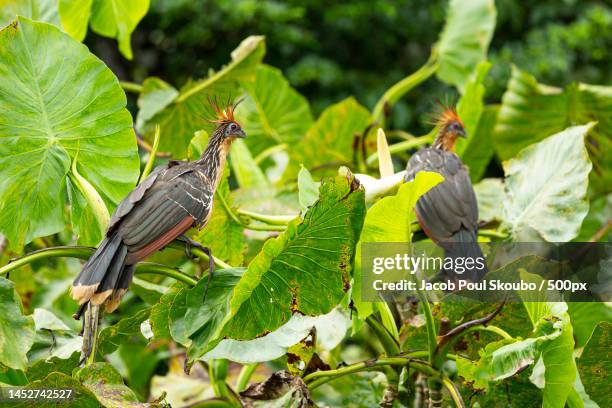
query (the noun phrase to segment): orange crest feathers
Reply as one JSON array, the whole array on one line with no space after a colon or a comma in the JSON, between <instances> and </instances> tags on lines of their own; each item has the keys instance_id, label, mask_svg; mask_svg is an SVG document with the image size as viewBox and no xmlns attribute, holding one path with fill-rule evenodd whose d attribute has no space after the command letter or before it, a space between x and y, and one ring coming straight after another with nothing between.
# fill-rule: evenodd
<instances>
[{"instance_id":1,"label":"orange crest feathers","mask_svg":"<svg viewBox=\"0 0 612 408\"><path fill-rule=\"evenodd\" d=\"M430 124L443 128L452 122L458 122L463 127L463 123L457 112L455 105L450 103L444 103L438 100L437 105L434 113L431 114Z\"/></svg>"},{"instance_id":2,"label":"orange crest feathers","mask_svg":"<svg viewBox=\"0 0 612 408\"><path fill-rule=\"evenodd\" d=\"M208 121L212 123L221 124L231 122L236 122L234 117L234 113L236 108L242 101L242 99L238 100L236 103L232 104L228 101L225 108L221 108L216 98L211 98L209 95L208 100L216 114L216 118Z\"/></svg>"}]
</instances>

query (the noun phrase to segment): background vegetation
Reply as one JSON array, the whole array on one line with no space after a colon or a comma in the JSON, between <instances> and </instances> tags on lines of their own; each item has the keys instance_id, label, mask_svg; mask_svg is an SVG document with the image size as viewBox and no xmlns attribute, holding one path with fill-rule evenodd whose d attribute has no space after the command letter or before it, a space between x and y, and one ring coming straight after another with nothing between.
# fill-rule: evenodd
<instances>
[{"instance_id":1,"label":"background vegetation","mask_svg":"<svg viewBox=\"0 0 612 408\"><path fill-rule=\"evenodd\" d=\"M470 136L456 147L477 189L482 224L481 241L610 241L612 92L610 81L612 8L605 1L542 1L531 4L506 0L301 2L248 1L128 1L0 0L0 167L0 383L28 387L71 387L78 391L72 406L202 406L413 406L428 406L423 387L446 405L578 407L611 406L608 390L610 308L604 303L538 303L536 298L513 305L429 303L371 303L361 301L360 243L421 240L411 209L419 196L442 180L435 174L422 174L413 182L397 187L407 160L415 150L431 142L433 133L425 118L437 99L453 97ZM234 144L209 226L192 237L212 248L218 270L206 299L202 303L207 259L188 260L180 247L166 249L138 267L136 279L118 311L105 317L96 363L79 369L80 325L70 317L77 307L67 294L70 283L103 234L111 211L149 169L170 159L198 158L207 140L208 95L224 99L246 96L236 115L250 137ZM247 385L268 379L263 386L247 389Z\"/></svg>"}]
</instances>

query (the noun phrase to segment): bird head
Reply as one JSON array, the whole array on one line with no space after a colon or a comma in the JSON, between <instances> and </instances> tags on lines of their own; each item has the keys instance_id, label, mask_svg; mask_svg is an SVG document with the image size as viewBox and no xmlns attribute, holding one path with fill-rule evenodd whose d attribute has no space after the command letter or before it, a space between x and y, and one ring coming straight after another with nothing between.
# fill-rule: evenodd
<instances>
[{"instance_id":1,"label":"bird head","mask_svg":"<svg viewBox=\"0 0 612 408\"><path fill-rule=\"evenodd\" d=\"M454 106L448 106L443 109L438 118L438 124L440 129L440 133L443 133L447 135L455 138L460 137L466 138L467 137L463 122L458 115L456 110Z\"/></svg>"},{"instance_id":2,"label":"bird head","mask_svg":"<svg viewBox=\"0 0 612 408\"><path fill-rule=\"evenodd\" d=\"M451 151L455 148L454 147L457 138L459 137L466 138L467 136L464 125L454 106L446 106L442 105L442 108L436 116L435 123L438 129L438 135L432 146Z\"/></svg>"},{"instance_id":3,"label":"bird head","mask_svg":"<svg viewBox=\"0 0 612 408\"><path fill-rule=\"evenodd\" d=\"M208 121L216 125L215 133L224 138L224 139L237 138L245 138L246 134L239 123L234 119L234 112L236 108L242 100L242 99L233 104L228 103L224 109L220 107L217 101L209 98L209 101L216 114L216 118Z\"/></svg>"}]
</instances>

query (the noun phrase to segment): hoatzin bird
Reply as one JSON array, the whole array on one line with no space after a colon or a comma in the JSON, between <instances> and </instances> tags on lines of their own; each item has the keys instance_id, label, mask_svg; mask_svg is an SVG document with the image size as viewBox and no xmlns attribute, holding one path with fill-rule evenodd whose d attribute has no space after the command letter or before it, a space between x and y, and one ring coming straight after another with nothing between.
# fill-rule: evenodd
<instances>
[{"instance_id":1,"label":"hoatzin bird","mask_svg":"<svg viewBox=\"0 0 612 408\"><path fill-rule=\"evenodd\" d=\"M463 165L460 159L453 151L457 137L466 137L464 126L454 107L444 107L437 119L438 134L432 146L418 151L409 159L404 180L411 181L419 171L437 172L444 177L444 181L431 189L418 200L415 210L418 222L426 235L433 241L444 249L445 257L455 259L461 257L484 258L481 250L477 243L478 221L478 208L475 193L469 177L468 169ZM487 271L486 266L482 268L468 268L459 276L451 270L443 270L441 275L453 281L459 278L475 282L479 281Z\"/></svg>"},{"instance_id":2,"label":"hoatzin bird","mask_svg":"<svg viewBox=\"0 0 612 408\"><path fill-rule=\"evenodd\" d=\"M74 318L79 318L87 307L84 325L84 343L82 359L88 358L95 341L100 306L104 305L106 311L111 312L115 310L132 280L135 264L164 247L177 238L184 240L188 244L198 246L208 254L211 262L210 277L214 266L210 251L184 235L191 227L204 228L211 214L214 194L224 170L227 155L232 143L237 137L242 138L247 136L233 116L237 103L221 109L216 101L210 101L218 117L213 121L216 126L200 159L192 162L174 161L158 167L120 202L111 217L105 237L74 281L71 292L73 297L81 306Z\"/></svg>"}]
</instances>

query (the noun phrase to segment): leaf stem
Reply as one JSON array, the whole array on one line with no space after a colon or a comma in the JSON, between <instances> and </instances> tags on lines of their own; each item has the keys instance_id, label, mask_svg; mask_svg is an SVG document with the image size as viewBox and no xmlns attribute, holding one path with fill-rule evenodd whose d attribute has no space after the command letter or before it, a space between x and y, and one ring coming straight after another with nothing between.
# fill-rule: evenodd
<instances>
[{"instance_id":1,"label":"leaf stem","mask_svg":"<svg viewBox=\"0 0 612 408\"><path fill-rule=\"evenodd\" d=\"M240 392L244 391L247 387L250 380L258 365L258 364L255 363L251 364L247 364L243 365L238 377L236 384L236 391Z\"/></svg>"},{"instance_id":2,"label":"leaf stem","mask_svg":"<svg viewBox=\"0 0 612 408\"><path fill-rule=\"evenodd\" d=\"M429 360L432 365L435 360L435 356L437 348L437 332L436 328L435 323L429 302L426 295L419 289L417 289L417 295L420 301L425 316L427 333L428 337Z\"/></svg>"},{"instance_id":3,"label":"leaf stem","mask_svg":"<svg viewBox=\"0 0 612 408\"><path fill-rule=\"evenodd\" d=\"M388 149L390 154L398 153L418 147L426 144L431 143L432 139L429 135L425 135L413 139L400 142L389 146ZM366 159L366 163L368 166L372 166L378 163L379 158L378 153L374 153Z\"/></svg>"},{"instance_id":4,"label":"leaf stem","mask_svg":"<svg viewBox=\"0 0 612 408\"><path fill-rule=\"evenodd\" d=\"M0 276L4 275L27 264L44 259L56 257L68 257L82 259L88 259L94 252L96 248L81 246L62 246L47 248L35 251L16 259L12 261L0 268ZM135 274L144 274L148 273L166 276L182 282L194 287L197 281L180 270L163 265L154 263L143 262L137 265Z\"/></svg>"},{"instance_id":5,"label":"leaf stem","mask_svg":"<svg viewBox=\"0 0 612 408\"><path fill-rule=\"evenodd\" d=\"M146 164L141 174L138 184L140 184L150 173L153 167L155 160L159 144L160 138L160 126L156 123L155 128L154 141Z\"/></svg>"},{"instance_id":6,"label":"leaf stem","mask_svg":"<svg viewBox=\"0 0 612 408\"><path fill-rule=\"evenodd\" d=\"M286 226L289 222L296 218L296 216L290 216L292 215L287 216L281 215L277 216L257 213L242 209L238 209L237 212L240 215L246 216L258 221L266 223L272 225L282 225Z\"/></svg>"},{"instance_id":7,"label":"leaf stem","mask_svg":"<svg viewBox=\"0 0 612 408\"><path fill-rule=\"evenodd\" d=\"M372 121L379 121L382 128L384 119L383 115L386 107L392 106L404 95L415 87L423 82L436 72L438 65L436 53L432 53L430 57L425 64L416 71L395 84L384 93L375 106L372 115Z\"/></svg>"},{"instance_id":8,"label":"leaf stem","mask_svg":"<svg viewBox=\"0 0 612 408\"><path fill-rule=\"evenodd\" d=\"M466 330L463 334L465 334L476 331L486 331L494 333L505 339L512 339L513 337L508 333L504 330L498 327L493 325L488 325L486 326L482 325L478 325L480 326L475 326L470 328Z\"/></svg>"},{"instance_id":9,"label":"leaf stem","mask_svg":"<svg viewBox=\"0 0 612 408\"><path fill-rule=\"evenodd\" d=\"M308 375L303 379L311 390L327 382L345 375L365 371L379 370L384 367L393 366L398 366L402 367L408 365L428 375L439 377L440 373L428 364L422 361L412 359L407 356L402 356L398 357L383 357L372 360L364 361L338 368L333 370L317 371Z\"/></svg>"},{"instance_id":10,"label":"leaf stem","mask_svg":"<svg viewBox=\"0 0 612 408\"><path fill-rule=\"evenodd\" d=\"M248 224L242 221L238 215L233 210L229 205L225 199L221 194L217 193L216 196L230 218L237 223L247 229L261 231L285 231L286 227L279 225L254 225Z\"/></svg>"},{"instance_id":11,"label":"leaf stem","mask_svg":"<svg viewBox=\"0 0 612 408\"><path fill-rule=\"evenodd\" d=\"M390 356L396 355L400 353L399 345L390 332L372 315L371 315L366 318L366 322L372 330L376 335L381 343L387 355Z\"/></svg>"},{"instance_id":12,"label":"leaf stem","mask_svg":"<svg viewBox=\"0 0 612 408\"><path fill-rule=\"evenodd\" d=\"M141 93L143 89L143 86L139 84L133 82L125 81L119 81L120 86L122 87L124 91L128 92L137 93Z\"/></svg>"}]
</instances>

